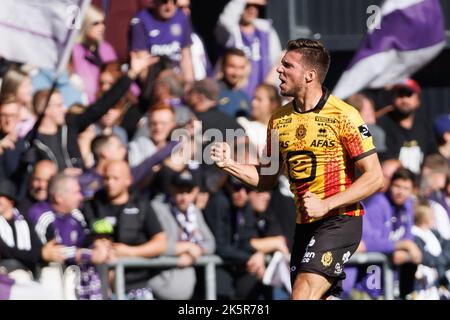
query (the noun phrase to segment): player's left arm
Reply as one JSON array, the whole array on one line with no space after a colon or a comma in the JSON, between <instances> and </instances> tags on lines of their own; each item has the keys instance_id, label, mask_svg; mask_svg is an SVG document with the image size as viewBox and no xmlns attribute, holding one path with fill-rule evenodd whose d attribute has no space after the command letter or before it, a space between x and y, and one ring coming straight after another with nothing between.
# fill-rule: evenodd
<instances>
[{"instance_id":1,"label":"player's left arm","mask_svg":"<svg viewBox=\"0 0 450 320\"><path fill-rule=\"evenodd\" d=\"M355 164L362 173L362 174L347 190L334 194L334 195L322 200L316 195L310 192L306 192L303 197L303 203L305 210L310 217L314 218L318 218L323 216L332 210L340 207L353 204L366 198L382 188L383 186L383 177L380 162L379 162L377 153L373 153L356 161Z\"/></svg>"}]
</instances>

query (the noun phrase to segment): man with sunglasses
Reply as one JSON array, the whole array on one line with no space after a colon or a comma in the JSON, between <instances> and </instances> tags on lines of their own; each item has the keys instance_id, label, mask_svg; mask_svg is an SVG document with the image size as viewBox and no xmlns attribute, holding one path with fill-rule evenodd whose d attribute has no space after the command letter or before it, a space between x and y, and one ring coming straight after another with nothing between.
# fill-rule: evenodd
<instances>
[{"instance_id":1,"label":"man with sunglasses","mask_svg":"<svg viewBox=\"0 0 450 320\"><path fill-rule=\"evenodd\" d=\"M392 106L393 110L379 119L379 123L385 132L387 137L386 141L387 151L386 158L392 158L401 160L403 166L418 174L423 160L426 155L436 152L436 146L433 133L430 122L418 117L418 113L421 103L421 89L418 83L412 79L408 79L406 82L395 85L392 89Z\"/></svg>"},{"instance_id":2,"label":"man with sunglasses","mask_svg":"<svg viewBox=\"0 0 450 320\"><path fill-rule=\"evenodd\" d=\"M185 81L190 82L194 80L192 61L190 47L192 44L191 36L192 30L190 19L186 15L181 8L177 8L176 0L153 0L148 8L139 12L131 21L130 34L130 50L140 52L148 51L154 56L167 56L178 65Z\"/></svg>"}]
</instances>

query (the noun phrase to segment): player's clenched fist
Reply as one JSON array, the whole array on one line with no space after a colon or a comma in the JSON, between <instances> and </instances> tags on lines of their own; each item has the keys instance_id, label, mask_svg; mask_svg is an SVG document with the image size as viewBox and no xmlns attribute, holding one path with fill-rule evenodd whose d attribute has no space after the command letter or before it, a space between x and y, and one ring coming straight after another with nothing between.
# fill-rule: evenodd
<instances>
[{"instance_id":1,"label":"player's clenched fist","mask_svg":"<svg viewBox=\"0 0 450 320\"><path fill-rule=\"evenodd\" d=\"M210 153L211 158L218 167L223 168L226 164L227 163L231 161L231 150L229 146L226 142L216 142L212 147Z\"/></svg>"},{"instance_id":2,"label":"player's clenched fist","mask_svg":"<svg viewBox=\"0 0 450 320\"><path fill-rule=\"evenodd\" d=\"M326 201L322 200L316 195L315 194L308 191L303 195L303 197L302 201L304 209L307 215L312 218L319 218L325 215L329 210Z\"/></svg>"}]
</instances>

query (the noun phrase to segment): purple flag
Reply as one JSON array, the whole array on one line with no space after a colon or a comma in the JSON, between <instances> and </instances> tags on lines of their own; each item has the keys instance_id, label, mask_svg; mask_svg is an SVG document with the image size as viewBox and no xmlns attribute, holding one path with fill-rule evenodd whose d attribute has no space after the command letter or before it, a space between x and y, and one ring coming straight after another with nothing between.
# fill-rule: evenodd
<instances>
[{"instance_id":1,"label":"purple flag","mask_svg":"<svg viewBox=\"0 0 450 320\"><path fill-rule=\"evenodd\" d=\"M332 93L340 98L345 98L365 88L379 88L385 85L402 82L438 55L445 45L445 34L444 21L439 0L386 0L381 7L381 22L378 28L372 28L366 36L361 47L353 58L346 71L342 75Z\"/></svg>"}]
</instances>

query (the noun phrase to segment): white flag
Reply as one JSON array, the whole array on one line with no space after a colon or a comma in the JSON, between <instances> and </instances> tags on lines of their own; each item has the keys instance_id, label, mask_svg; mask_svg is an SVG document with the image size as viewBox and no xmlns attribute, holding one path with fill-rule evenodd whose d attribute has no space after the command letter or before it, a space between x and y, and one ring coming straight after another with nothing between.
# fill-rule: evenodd
<instances>
[{"instance_id":1,"label":"white flag","mask_svg":"<svg viewBox=\"0 0 450 320\"><path fill-rule=\"evenodd\" d=\"M64 69L69 58L76 35L80 28L84 11L91 1L89 0L2 0L0 14L0 55L9 60L27 63L43 68L54 69L58 73Z\"/></svg>"}]
</instances>

